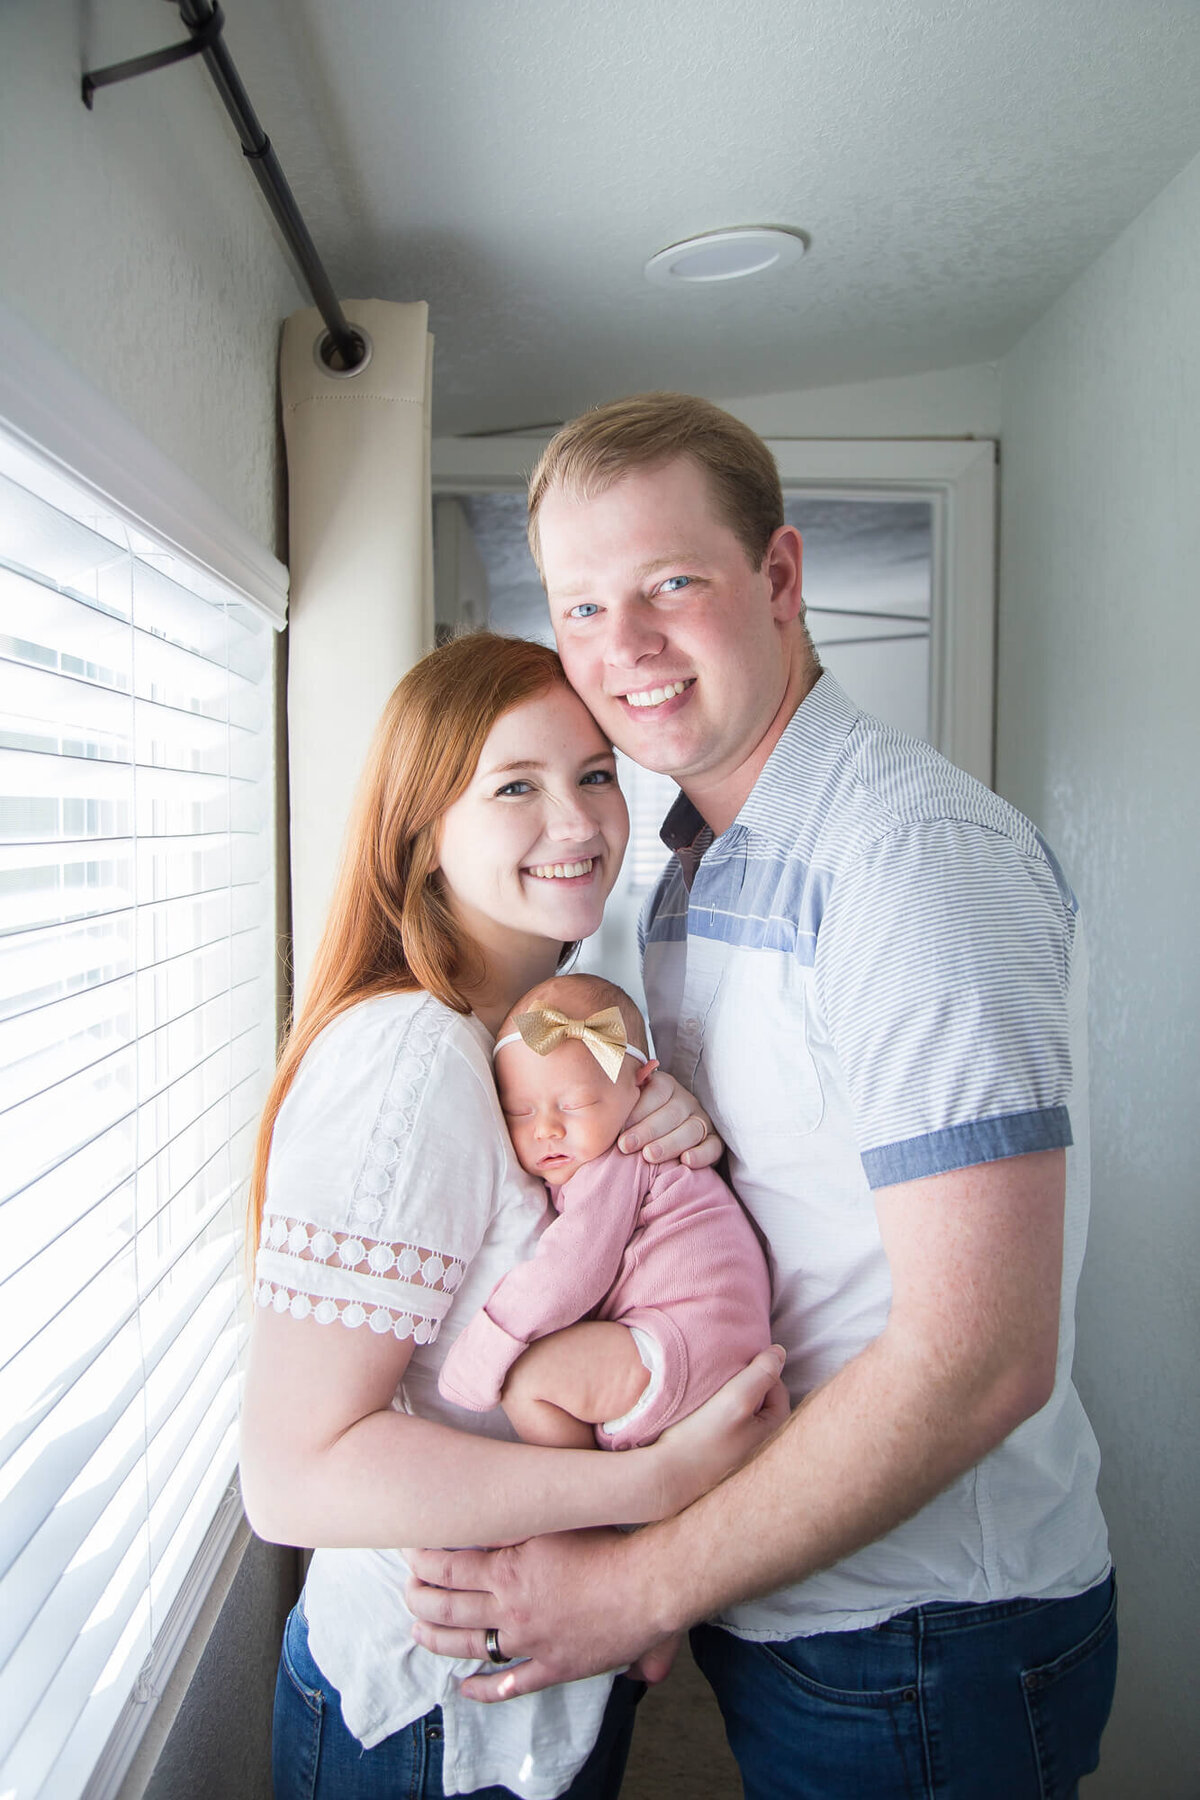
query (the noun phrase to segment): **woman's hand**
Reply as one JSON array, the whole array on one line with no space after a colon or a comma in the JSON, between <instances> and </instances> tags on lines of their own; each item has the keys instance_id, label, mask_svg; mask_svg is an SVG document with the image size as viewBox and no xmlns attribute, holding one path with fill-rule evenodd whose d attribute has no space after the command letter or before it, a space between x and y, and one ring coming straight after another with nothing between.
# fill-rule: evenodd
<instances>
[{"instance_id":1,"label":"woman's hand","mask_svg":"<svg viewBox=\"0 0 1200 1800\"><path fill-rule=\"evenodd\" d=\"M694 1097L666 1071L658 1067L641 1088L640 1097L617 1144L623 1152L641 1151L647 1162L658 1163L678 1157L688 1168L699 1169L715 1164L724 1150L723 1141L715 1132L711 1121Z\"/></svg>"},{"instance_id":2,"label":"woman's hand","mask_svg":"<svg viewBox=\"0 0 1200 1800\"><path fill-rule=\"evenodd\" d=\"M762 1352L690 1416L667 1429L648 1452L662 1461L663 1504L659 1517L667 1517L684 1508L740 1467L789 1418L789 1396L780 1378L785 1353L779 1345Z\"/></svg>"}]
</instances>

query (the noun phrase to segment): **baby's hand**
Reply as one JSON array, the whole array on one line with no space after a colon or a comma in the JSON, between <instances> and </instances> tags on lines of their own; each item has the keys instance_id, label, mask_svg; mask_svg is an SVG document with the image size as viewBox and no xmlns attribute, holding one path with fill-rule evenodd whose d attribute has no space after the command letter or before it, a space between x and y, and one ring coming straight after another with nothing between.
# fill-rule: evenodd
<instances>
[{"instance_id":1,"label":"baby's hand","mask_svg":"<svg viewBox=\"0 0 1200 1800\"><path fill-rule=\"evenodd\" d=\"M711 1120L688 1090L661 1068L657 1068L641 1086L639 1098L618 1141L619 1150L629 1153L641 1151L647 1162L659 1163L678 1157L688 1168L699 1169L715 1164L724 1150L723 1140L714 1132Z\"/></svg>"}]
</instances>

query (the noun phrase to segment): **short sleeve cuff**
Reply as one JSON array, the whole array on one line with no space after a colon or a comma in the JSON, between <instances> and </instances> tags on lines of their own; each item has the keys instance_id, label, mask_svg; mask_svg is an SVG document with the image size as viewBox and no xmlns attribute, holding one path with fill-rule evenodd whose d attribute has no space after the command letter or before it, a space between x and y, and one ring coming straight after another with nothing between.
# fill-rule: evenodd
<instances>
[{"instance_id":1,"label":"short sleeve cuff","mask_svg":"<svg viewBox=\"0 0 1200 1800\"><path fill-rule=\"evenodd\" d=\"M365 1324L376 1333L385 1332L423 1344L432 1342L464 1276L463 1264L453 1256L404 1243L396 1244L334 1232L306 1221L266 1214L256 1260L254 1297L258 1305L322 1323L337 1321L352 1328Z\"/></svg>"},{"instance_id":2,"label":"short sleeve cuff","mask_svg":"<svg viewBox=\"0 0 1200 1800\"><path fill-rule=\"evenodd\" d=\"M1039 1151L1069 1147L1073 1140L1068 1110L1064 1105L1007 1114L957 1125L861 1152L861 1158L868 1182L872 1190L959 1169Z\"/></svg>"}]
</instances>

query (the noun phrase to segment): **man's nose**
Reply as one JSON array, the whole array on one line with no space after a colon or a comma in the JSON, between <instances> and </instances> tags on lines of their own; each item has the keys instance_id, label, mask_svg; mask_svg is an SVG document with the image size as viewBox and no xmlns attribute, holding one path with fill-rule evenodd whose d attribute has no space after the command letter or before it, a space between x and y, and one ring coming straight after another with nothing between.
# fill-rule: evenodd
<instances>
[{"instance_id":1,"label":"man's nose","mask_svg":"<svg viewBox=\"0 0 1200 1800\"><path fill-rule=\"evenodd\" d=\"M613 670L628 671L642 658L660 654L665 646L665 637L653 618L639 605L623 608L613 608L607 623L604 650L606 664Z\"/></svg>"}]
</instances>

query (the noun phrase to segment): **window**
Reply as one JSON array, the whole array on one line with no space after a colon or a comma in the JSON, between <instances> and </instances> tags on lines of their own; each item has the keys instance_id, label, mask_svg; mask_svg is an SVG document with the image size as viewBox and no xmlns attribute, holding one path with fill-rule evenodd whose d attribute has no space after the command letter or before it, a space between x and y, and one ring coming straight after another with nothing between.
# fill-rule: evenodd
<instances>
[{"instance_id":1,"label":"window","mask_svg":"<svg viewBox=\"0 0 1200 1800\"><path fill-rule=\"evenodd\" d=\"M0 1795L73 1797L83 1790L136 1685L151 1689L165 1641L181 1637L179 1607L216 1517L231 1514L240 1362L247 1325L241 1228L249 1154L275 1051L272 622L252 599L6 437L0 467L0 1431Z\"/></svg>"},{"instance_id":2,"label":"window","mask_svg":"<svg viewBox=\"0 0 1200 1800\"><path fill-rule=\"evenodd\" d=\"M669 777L644 768L618 752L617 762L620 782L629 809L630 835L622 876L630 891L638 896L638 904L656 883L668 860L668 852L661 838L662 824L679 795L678 787Z\"/></svg>"}]
</instances>

